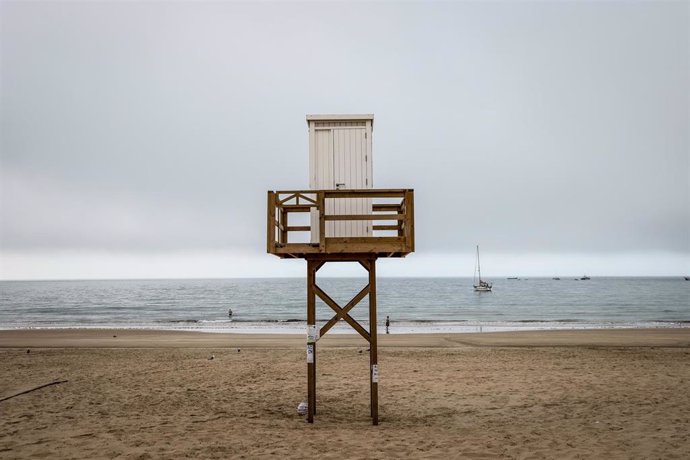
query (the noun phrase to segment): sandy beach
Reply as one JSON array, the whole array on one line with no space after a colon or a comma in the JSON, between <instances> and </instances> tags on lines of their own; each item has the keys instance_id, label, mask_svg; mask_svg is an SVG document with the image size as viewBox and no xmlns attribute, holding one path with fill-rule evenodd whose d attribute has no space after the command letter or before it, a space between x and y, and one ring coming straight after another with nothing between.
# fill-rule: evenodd
<instances>
[{"instance_id":1,"label":"sandy beach","mask_svg":"<svg viewBox=\"0 0 690 460\"><path fill-rule=\"evenodd\" d=\"M312 426L296 413L297 404L306 398L306 369L303 336L219 334L120 330L60 330L0 331L0 399L55 380L67 380L0 402L0 458L265 458L269 457L384 458L687 458L690 439L690 328L668 329L564 331L465 334L393 335L380 337L380 425L374 428L369 420L368 357L364 341L354 336L330 335L319 341L316 421Z\"/></svg>"}]
</instances>

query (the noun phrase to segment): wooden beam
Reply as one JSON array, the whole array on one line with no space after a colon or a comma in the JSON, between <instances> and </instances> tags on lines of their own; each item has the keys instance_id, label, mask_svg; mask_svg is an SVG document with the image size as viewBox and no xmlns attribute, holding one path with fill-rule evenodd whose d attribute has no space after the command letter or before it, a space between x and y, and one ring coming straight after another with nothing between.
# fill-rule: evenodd
<instances>
[{"instance_id":1,"label":"wooden beam","mask_svg":"<svg viewBox=\"0 0 690 460\"><path fill-rule=\"evenodd\" d=\"M275 253L275 208L276 196L274 192L268 190L267 199L267 253Z\"/></svg>"},{"instance_id":2,"label":"wooden beam","mask_svg":"<svg viewBox=\"0 0 690 460\"><path fill-rule=\"evenodd\" d=\"M299 198L301 198L308 202L313 204L314 205L318 204L316 200L309 197L302 192L301 193L297 193L296 196Z\"/></svg>"},{"instance_id":3,"label":"wooden beam","mask_svg":"<svg viewBox=\"0 0 690 460\"><path fill-rule=\"evenodd\" d=\"M400 252L405 250L405 242L403 237L352 237L350 238L328 238L326 242L326 253L371 253L379 253Z\"/></svg>"},{"instance_id":4,"label":"wooden beam","mask_svg":"<svg viewBox=\"0 0 690 460\"><path fill-rule=\"evenodd\" d=\"M408 252L413 252L415 247L414 220L414 195L412 190L407 190L405 193L405 197L404 201L406 210L405 215L405 232L406 248Z\"/></svg>"},{"instance_id":5,"label":"wooden beam","mask_svg":"<svg viewBox=\"0 0 690 460\"><path fill-rule=\"evenodd\" d=\"M308 343L307 348L312 347L312 355L311 353L312 362L307 362L308 402L308 410L307 421L313 424L316 402L316 377L315 366L316 356L315 358L316 343ZM307 322L308 326L315 326L315 275L316 272L314 268L317 263L314 261L307 261Z\"/></svg>"},{"instance_id":6,"label":"wooden beam","mask_svg":"<svg viewBox=\"0 0 690 460\"><path fill-rule=\"evenodd\" d=\"M297 197L299 195L296 193L291 193L293 194L289 194L286 198L280 199L279 200L279 204L281 204L281 205L292 199Z\"/></svg>"},{"instance_id":7,"label":"wooden beam","mask_svg":"<svg viewBox=\"0 0 690 460\"><path fill-rule=\"evenodd\" d=\"M406 257L409 253L402 244L394 245L385 245L379 248L363 247L346 245L327 252L320 252L319 247L306 243L290 243L282 246L277 244L275 251L271 253L280 258L293 257L302 258L307 260L312 259L316 256L320 256L327 261L339 262L356 262L359 258L368 256L385 257Z\"/></svg>"},{"instance_id":8,"label":"wooden beam","mask_svg":"<svg viewBox=\"0 0 690 460\"><path fill-rule=\"evenodd\" d=\"M349 253L344 252L342 253L317 253L305 254L304 257L307 260L320 260L328 262L357 262L364 257L373 256L373 254Z\"/></svg>"},{"instance_id":9,"label":"wooden beam","mask_svg":"<svg viewBox=\"0 0 690 460\"><path fill-rule=\"evenodd\" d=\"M401 221L405 220L405 216L402 214L365 214L361 215L355 214L349 215L329 215L325 216L325 220L330 221L339 221L362 220L374 221L381 220L396 220Z\"/></svg>"},{"instance_id":10,"label":"wooden beam","mask_svg":"<svg viewBox=\"0 0 690 460\"><path fill-rule=\"evenodd\" d=\"M322 299L327 305L333 309L336 313L342 310L340 306L322 290L318 286L314 285L314 291L318 297ZM343 318L351 326L364 338L369 342L370 338L369 334L358 322L348 315L344 315Z\"/></svg>"},{"instance_id":11,"label":"wooden beam","mask_svg":"<svg viewBox=\"0 0 690 460\"><path fill-rule=\"evenodd\" d=\"M326 219L325 201L324 192L319 192L317 196L318 202L317 206L319 217L319 232L318 234L319 250L324 253L326 246L326 230L325 217Z\"/></svg>"},{"instance_id":12,"label":"wooden beam","mask_svg":"<svg viewBox=\"0 0 690 460\"><path fill-rule=\"evenodd\" d=\"M299 205L293 204L295 205L283 205L280 207L287 210L290 212L309 212L313 207L313 205Z\"/></svg>"},{"instance_id":13,"label":"wooden beam","mask_svg":"<svg viewBox=\"0 0 690 460\"><path fill-rule=\"evenodd\" d=\"M370 265L368 260L366 259L360 259L357 261L368 273L370 270Z\"/></svg>"},{"instance_id":14,"label":"wooden beam","mask_svg":"<svg viewBox=\"0 0 690 460\"><path fill-rule=\"evenodd\" d=\"M385 231L397 231L401 228L397 225L374 225L373 228L374 231L380 230Z\"/></svg>"},{"instance_id":15,"label":"wooden beam","mask_svg":"<svg viewBox=\"0 0 690 460\"><path fill-rule=\"evenodd\" d=\"M289 253L296 254L302 254L319 253L319 247L317 246L315 247L308 243L289 243L280 248L276 249L274 247L273 253L280 254L285 254Z\"/></svg>"},{"instance_id":16,"label":"wooden beam","mask_svg":"<svg viewBox=\"0 0 690 460\"><path fill-rule=\"evenodd\" d=\"M376 284L376 272L375 267L376 259L369 259L369 303L370 345L370 377L371 415L373 425L378 425L378 370L377 347L377 339Z\"/></svg>"},{"instance_id":17,"label":"wooden beam","mask_svg":"<svg viewBox=\"0 0 690 460\"><path fill-rule=\"evenodd\" d=\"M287 229L287 231L310 231L312 227L308 226L288 226Z\"/></svg>"},{"instance_id":18,"label":"wooden beam","mask_svg":"<svg viewBox=\"0 0 690 460\"><path fill-rule=\"evenodd\" d=\"M360 302L369 292L369 286L367 285L354 297L350 301L347 305L338 311L336 313L320 330L320 336L323 337L339 320L344 318L344 315L348 314L350 310Z\"/></svg>"},{"instance_id":19,"label":"wooden beam","mask_svg":"<svg viewBox=\"0 0 690 460\"><path fill-rule=\"evenodd\" d=\"M284 208L280 208L280 236L279 241L282 245L288 243L288 212Z\"/></svg>"},{"instance_id":20,"label":"wooden beam","mask_svg":"<svg viewBox=\"0 0 690 460\"><path fill-rule=\"evenodd\" d=\"M324 260L318 260L315 265L314 268L314 273L318 272L318 270L327 262Z\"/></svg>"},{"instance_id":21,"label":"wooden beam","mask_svg":"<svg viewBox=\"0 0 690 460\"><path fill-rule=\"evenodd\" d=\"M383 203L379 204L373 203L372 206L373 211L385 211L383 212L398 211L398 213L401 209L401 204L393 204Z\"/></svg>"}]
</instances>

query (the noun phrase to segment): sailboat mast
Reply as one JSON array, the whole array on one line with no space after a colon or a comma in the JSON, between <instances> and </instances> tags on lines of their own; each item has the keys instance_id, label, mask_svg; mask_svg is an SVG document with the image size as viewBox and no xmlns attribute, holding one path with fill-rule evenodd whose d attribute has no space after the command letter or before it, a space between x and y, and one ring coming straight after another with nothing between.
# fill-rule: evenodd
<instances>
[{"instance_id":1,"label":"sailboat mast","mask_svg":"<svg viewBox=\"0 0 690 460\"><path fill-rule=\"evenodd\" d=\"M477 254L477 264L479 281L481 284L481 271L480 267L479 250L478 245L476 246Z\"/></svg>"}]
</instances>

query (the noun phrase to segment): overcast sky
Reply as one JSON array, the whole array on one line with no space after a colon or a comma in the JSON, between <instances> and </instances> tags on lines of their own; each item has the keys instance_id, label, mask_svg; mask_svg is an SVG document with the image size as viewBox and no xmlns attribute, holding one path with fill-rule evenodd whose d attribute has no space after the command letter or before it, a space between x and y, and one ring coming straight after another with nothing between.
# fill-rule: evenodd
<instances>
[{"instance_id":1,"label":"overcast sky","mask_svg":"<svg viewBox=\"0 0 690 460\"><path fill-rule=\"evenodd\" d=\"M433 3L11 2L0 2L0 279L276 276L305 276L304 261L283 261L265 254L265 191L308 187L307 113L374 113L374 187L415 188L417 252L405 259L382 262L379 276L472 276L474 245L480 244L486 277L513 275L690 275L690 11L688 2L466 2Z\"/></svg>"}]
</instances>

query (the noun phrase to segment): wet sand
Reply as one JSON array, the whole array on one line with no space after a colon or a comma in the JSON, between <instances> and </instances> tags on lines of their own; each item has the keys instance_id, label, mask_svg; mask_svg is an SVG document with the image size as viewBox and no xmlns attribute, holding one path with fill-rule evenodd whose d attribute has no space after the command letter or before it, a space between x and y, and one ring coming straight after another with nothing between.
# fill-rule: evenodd
<instances>
[{"instance_id":1,"label":"wet sand","mask_svg":"<svg viewBox=\"0 0 690 460\"><path fill-rule=\"evenodd\" d=\"M318 342L316 424L310 425L295 413L297 404L306 398L306 369L303 336L220 334L111 330L0 331L0 398L58 379L66 381L0 402L0 458L115 458L178 458L182 457L219 458L313 457L338 458L605 458L687 458L690 444L690 329L560 331L472 334L380 335L380 426L370 425L366 342L352 335L329 335Z\"/></svg>"}]
</instances>

